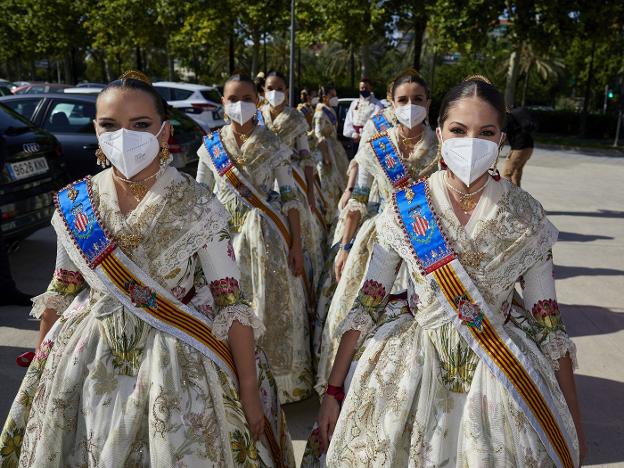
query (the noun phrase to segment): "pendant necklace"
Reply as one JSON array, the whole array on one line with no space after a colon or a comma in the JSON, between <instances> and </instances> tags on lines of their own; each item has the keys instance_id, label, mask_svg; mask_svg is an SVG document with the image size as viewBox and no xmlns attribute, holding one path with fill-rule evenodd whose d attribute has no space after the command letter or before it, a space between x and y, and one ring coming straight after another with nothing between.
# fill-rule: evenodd
<instances>
[{"instance_id":1,"label":"pendant necklace","mask_svg":"<svg viewBox=\"0 0 624 468\"><path fill-rule=\"evenodd\" d=\"M461 209L466 215L476 207L477 201L473 197L483 191L489 182L489 176L484 185L474 192L470 193L466 193L459 190L452 186L448 181L448 177L445 172L444 182L446 186L451 190L460 196L459 204Z\"/></svg>"},{"instance_id":2,"label":"pendant necklace","mask_svg":"<svg viewBox=\"0 0 624 468\"><path fill-rule=\"evenodd\" d=\"M145 183L158 176L160 170L155 173L151 175L146 178L139 181L135 181L124 178L120 176L113 172L113 177L127 185L131 193L137 202L140 202L145 196L149 190L149 188Z\"/></svg>"}]
</instances>

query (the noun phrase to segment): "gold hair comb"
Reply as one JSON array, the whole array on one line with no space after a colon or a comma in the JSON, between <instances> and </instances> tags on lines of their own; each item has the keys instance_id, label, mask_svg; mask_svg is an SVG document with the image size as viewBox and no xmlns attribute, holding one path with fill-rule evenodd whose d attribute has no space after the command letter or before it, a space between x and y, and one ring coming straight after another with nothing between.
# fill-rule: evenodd
<instances>
[{"instance_id":1,"label":"gold hair comb","mask_svg":"<svg viewBox=\"0 0 624 468\"><path fill-rule=\"evenodd\" d=\"M134 70L130 70L125 72L121 75L119 79L122 80L128 79L132 79L144 82L147 84L151 85L152 84L150 79L149 79L147 75L139 71Z\"/></svg>"}]
</instances>

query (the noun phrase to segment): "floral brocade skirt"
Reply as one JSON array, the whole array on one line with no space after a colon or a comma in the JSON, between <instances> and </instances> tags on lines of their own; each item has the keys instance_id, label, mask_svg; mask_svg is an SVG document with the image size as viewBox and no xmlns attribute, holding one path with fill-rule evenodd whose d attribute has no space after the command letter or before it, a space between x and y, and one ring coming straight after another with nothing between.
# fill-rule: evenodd
<instances>
[{"instance_id":1,"label":"floral brocade skirt","mask_svg":"<svg viewBox=\"0 0 624 468\"><path fill-rule=\"evenodd\" d=\"M255 443L248 428L235 383L207 357L173 337L151 327L124 310L96 318L88 306L81 305L63 316L48 335L28 370L13 404L0 438L0 467L63 467L96 466L100 467L143 466L164 467L219 466L277 466L265 438ZM292 447L278 399L275 384L262 351L255 353L263 408L282 450L280 464L294 467Z\"/></svg>"},{"instance_id":2,"label":"floral brocade skirt","mask_svg":"<svg viewBox=\"0 0 624 468\"><path fill-rule=\"evenodd\" d=\"M327 454L320 456L318 431L311 433L302 466L430 467L435 466L487 467L551 467L555 465L523 410L489 369L470 349L450 322L430 329L423 328L411 314L403 314L382 321L368 337L354 359L349 378L349 387ZM533 366L542 376L564 424L563 431L575 434L574 425L550 363L534 342L515 326L509 325L506 330L525 356L533 362Z\"/></svg>"},{"instance_id":3,"label":"floral brocade skirt","mask_svg":"<svg viewBox=\"0 0 624 468\"><path fill-rule=\"evenodd\" d=\"M278 233L263 218L255 209L247 214L239 233L233 235L233 243L235 254L241 273L241 290L246 292L248 298L252 303L253 308L265 327L265 332L258 342L267 354L277 385L281 402L286 403L303 400L309 397L312 392L313 377L310 350L310 326L308 302L302 278L294 276L289 267L285 247Z\"/></svg>"}]
</instances>

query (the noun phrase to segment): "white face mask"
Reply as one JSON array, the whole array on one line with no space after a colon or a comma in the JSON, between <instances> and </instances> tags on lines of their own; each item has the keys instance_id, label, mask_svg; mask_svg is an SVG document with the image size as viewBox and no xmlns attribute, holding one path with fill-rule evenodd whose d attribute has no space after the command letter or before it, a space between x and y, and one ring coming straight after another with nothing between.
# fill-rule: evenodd
<instances>
[{"instance_id":1,"label":"white face mask","mask_svg":"<svg viewBox=\"0 0 624 468\"><path fill-rule=\"evenodd\" d=\"M236 122L240 125L243 125L251 119L256 114L257 110L256 104L252 102L242 101L238 101L234 103L226 103L224 107L225 112L230 119Z\"/></svg>"},{"instance_id":2,"label":"white face mask","mask_svg":"<svg viewBox=\"0 0 624 468\"><path fill-rule=\"evenodd\" d=\"M271 106L273 107L277 107L283 103L285 99L285 93L282 92L277 90L271 90L266 93L266 98Z\"/></svg>"},{"instance_id":3,"label":"white face mask","mask_svg":"<svg viewBox=\"0 0 624 468\"><path fill-rule=\"evenodd\" d=\"M334 96L329 99L329 105L332 107L337 107L339 103L338 97Z\"/></svg>"},{"instance_id":4,"label":"white face mask","mask_svg":"<svg viewBox=\"0 0 624 468\"><path fill-rule=\"evenodd\" d=\"M319 101L319 98L317 97L313 97L311 101L311 104L314 106L318 105Z\"/></svg>"},{"instance_id":5,"label":"white face mask","mask_svg":"<svg viewBox=\"0 0 624 468\"><path fill-rule=\"evenodd\" d=\"M495 142L486 139L463 137L450 138L442 142L441 152L444 161L448 167L467 187L484 174L492 167L498 158L499 150L499 145ZM440 131L438 128L438 134L440 137Z\"/></svg>"},{"instance_id":6,"label":"white face mask","mask_svg":"<svg viewBox=\"0 0 624 468\"><path fill-rule=\"evenodd\" d=\"M151 133L146 131L136 131L123 128L113 132L104 132L98 135L99 146L113 166L122 173L124 177L130 179L148 166L157 156L160 150L160 143L158 139L164 128L165 123L164 121L157 135Z\"/></svg>"},{"instance_id":7,"label":"white face mask","mask_svg":"<svg viewBox=\"0 0 624 468\"><path fill-rule=\"evenodd\" d=\"M410 103L409 104L401 105L395 107L395 114L400 123L406 127L410 129L417 125L421 123L426 119L427 115L427 109L422 106Z\"/></svg>"}]
</instances>

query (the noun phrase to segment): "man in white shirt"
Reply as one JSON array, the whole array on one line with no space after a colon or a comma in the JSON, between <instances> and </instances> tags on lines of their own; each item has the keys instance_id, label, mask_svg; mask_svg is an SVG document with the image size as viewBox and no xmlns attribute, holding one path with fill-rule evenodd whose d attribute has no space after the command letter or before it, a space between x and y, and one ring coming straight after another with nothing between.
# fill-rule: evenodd
<instances>
[{"instance_id":1,"label":"man in white shirt","mask_svg":"<svg viewBox=\"0 0 624 468\"><path fill-rule=\"evenodd\" d=\"M358 99L352 102L346 115L343 130L343 135L348 138L352 138L356 151L359 144L361 131L368 120L373 114L383 109L383 106L379 100L377 100L372 92L373 87L371 81L367 78L361 78L359 85L359 91L360 95Z\"/></svg>"}]
</instances>

